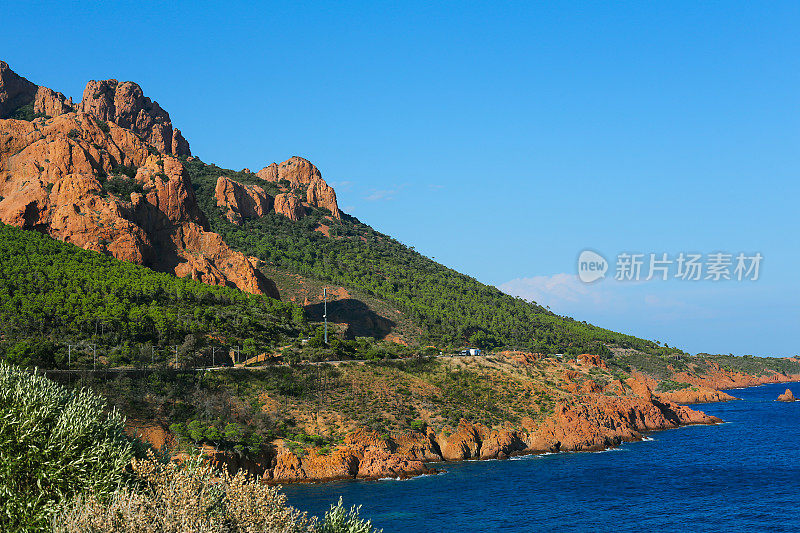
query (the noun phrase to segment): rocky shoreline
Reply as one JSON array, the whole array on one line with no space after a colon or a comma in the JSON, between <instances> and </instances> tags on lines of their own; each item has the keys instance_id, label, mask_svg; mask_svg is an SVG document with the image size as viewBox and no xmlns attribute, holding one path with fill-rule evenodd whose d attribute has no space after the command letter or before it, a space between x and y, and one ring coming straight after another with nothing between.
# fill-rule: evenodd
<instances>
[{"instance_id":1,"label":"rocky shoreline","mask_svg":"<svg viewBox=\"0 0 800 533\"><path fill-rule=\"evenodd\" d=\"M642 440L645 432L673 428L685 425L722 423L720 419L678 404L654 394L645 381L632 378L626 383L630 389L628 396L612 396L602 393L583 395L571 402L558 404L553 413L539 422L524 418L518 428L489 428L463 419L452 433L445 431L408 432L387 437L370 430L356 430L347 435L343 443L326 455L314 451L302 456L282 446L276 447L274 453L254 459L242 458L206 447L205 451L212 462L233 472L243 469L267 483L278 484L333 481L351 479L406 478L438 472L428 464L472 460L506 459L512 456L573 451L597 451L617 446L622 443Z\"/></svg>"},{"instance_id":2,"label":"rocky shoreline","mask_svg":"<svg viewBox=\"0 0 800 533\"><path fill-rule=\"evenodd\" d=\"M645 432L674 428L685 425L716 424L723 420L685 406L685 404L736 400L738 398L717 389L755 386L768 383L800 381L800 375L775 374L758 376L735 373L712 366L708 375L701 376L675 374L675 380L693 385L683 389L664 392L657 391L658 382L649 376L635 372L625 383L614 381L602 388L584 381L580 390L555 405L552 413L539 420L523 418L517 426L492 427L462 419L455 429L415 431L386 435L367 429L357 429L347 434L343 442L328 453L321 453L315 448L297 454L282 441L276 441L268 452L256 457L245 457L208 446L201 448L208 460L232 473L241 470L270 484L325 482L356 479L367 480L386 478L404 479L439 472L432 464L471 460L507 459L514 456L562 452L597 451L615 447L622 443L642 440ZM159 447L174 444L168 431L143 422L131 427L133 433ZM186 454L177 454L176 461L185 458Z\"/></svg>"}]
</instances>

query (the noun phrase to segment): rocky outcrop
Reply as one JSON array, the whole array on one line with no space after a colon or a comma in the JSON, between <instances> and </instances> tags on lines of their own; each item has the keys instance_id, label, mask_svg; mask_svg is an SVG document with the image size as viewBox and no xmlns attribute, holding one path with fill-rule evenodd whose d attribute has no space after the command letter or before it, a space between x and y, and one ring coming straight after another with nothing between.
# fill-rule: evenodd
<instances>
[{"instance_id":1,"label":"rocky outcrop","mask_svg":"<svg viewBox=\"0 0 800 533\"><path fill-rule=\"evenodd\" d=\"M256 176L266 181L274 182L278 180L278 165L274 162L267 166L266 166L256 173Z\"/></svg>"},{"instance_id":2,"label":"rocky outcrop","mask_svg":"<svg viewBox=\"0 0 800 533\"><path fill-rule=\"evenodd\" d=\"M405 478L435 471L423 465L423 459L408 457L404 453L396 451L398 445L392 440L383 438L368 430L358 430L347 435L344 444L327 454L321 455L313 451L301 458L289 450L281 449L277 452L273 468L257 474L269 482L282 483L294 481L328 481L342 479L375 479L385 477ZM431 460L439 460L439 455L434 455Z\"/></svg>"},{"instance_id":3,"label":"rocky outcrop","mask_svg":"<svg viewBox=\"0 0 800 533\"><path fill-rule=\"evenodd\" d=\"M41 115L45 115L49 117L53 117L73 111L73 105L71 99L66 99L64 95L43 86L39 86L34 99L34 113Z\"/></svg>"},{"instance_id":4,"label":"rocky outcrop","mask_svg":"<svg viewBox=\"0 0 800 533\"><path fill-rule=\"evenodd\" d=\"M207 231L207 221L198 207L190 181L181 162L172 157L151 154L146 144L136 134L113 123L103 124L88 114L69 112L48 120L40 118L34 121L4 120L0 122L0 221L28 229L35 229L87 249L109 254L117 258L210 283L236 286L243 290L278 296L276 287L254 268L247 257L230 249L219 235ZM132 181L140 191L123 197L108 193L104 184L108 180Z\"/></svg>"},{"instance_id":5,"label":"rocky outcrop","mask_svg":"<svg viewBox=\"0 0 800 533\"><path fill-rule=\"evenodd\" d=\"M288 186L291 190L306 188L304 201L309 205L329 210L334 218L341 219L341 213L338 207L337 197L333 188L325 182L318 168L309 161L301 157L295 156L279 164L273 163L264 167L255 174L260 178L270 182L288 182ZM303 200L299 198L291 199L295 194L287 191L280 201L276 198L276 211L296 221L303 216L299 207Z\"/></svg>"},{"instance_id":6,"label":"rocky outcrop","mask_svg":"<svg viewBox=\"0 0 800 533\"><path fill-rule=\"evenodd\" d=\"M6 62L0 60L0 119L6 118L20 107L31 104L35 97L38 89L37 85L20 76L13 71Z\"/></svg>"},{"instance_id":7,"label":"rocky outcrop","mask_svg":"<svg viewBox=\"0 0 800 533\"><path fill-rule=\"evenodd\" d=\"M724 392L701 386L695 386L667 392L656 392L657 396L661 399L680 404L689 404L719 402L737 400L738 398Z\"/></svg>"},{"instance_id":8,"label":"rocky outcrop","mask_svg":"<svg viewBox=\"0 0 800 533\"><path fill-rule=\"evenodd\" d=\"M211 454L214 461L231 469L242 468L270 483L284 483L351 479L402 478L436 472L424 463L476 459L505 459L515 455L567 451L594 451L616 446L623 442L642 440L644 432L677 427L682 425L720 423L720 419L654 396L646 384L635 394L629 390L625 395L611 396L601 393L569 398L556 406L552 414L537 421L527 417L521 420L520 427L490 427L462 419L453 431L415 431L394 435L381 435L370 429L357 429L347 434L342 443L329 453L322 454L313 449L299 455L279 441L275 449L259 457L244 459L218 452Z\"/></svg>"},{"instance_id":9,"label":"rocky outcrop","mask_svg":"<svg viewBox=\"0 0 800 533\"><path fill-rule=\"evenodd\" d=\"M313 181L317 179L322 179L321 173L310 161L298 156L294 156L289 159L277 165L277 181L284 180L288 181L291 187L296 188L304 185L308 185Z\"/></svg>"},{"instance_id":10,"label":"rocky outcrop","mask_svg":"<svg viewBox=\"0 0 800 533\"><path fill-rule=\"evenodd\" d=\"M54 117L50 119L0 120L0 221L28 229L36 229L64 241L125 260L213 284L234 286L249 292L279 297L276 286L258 270L251 258L230 249L220 236L208 231L208 222L197 204L191 182L181 162L168 154L189 155L189 147L179 130L173 128L168 114L143 94L137 83L110 80L89 82L76 112L62 94L36 85L13 73L5 63L0 63L0 115L31 103L34 112ZM106 188L109 181L129 183L122 187ZM257 212L270 208L262 202L251 208ZM129 194L109 193L126 189L134 192ZM153 146L165 155L153 153Z\"/></svg>"},{"instance_id":11,"label":"rocky outcrop","mask_svg":"<svg viewBox=\"0 0 800 533\"><path fill-rule=\"evenodd\" d=\"M320 178L312 181L308 186L306 200L310 205L329 210L334 218L340 219L341 215L338 206L336 194L333 188L328 185L325 181Z\"/></svg>"},{"instance_id":12,"label":"rocky outcrop","mask_svg":"<svg viewBox=\"0 0 800 533\"><path fill-rule=\"evenodd\" d=\"M275 212L287 217L292 221L296 221L303 217L305 213L305 210L300 199L293 194L289 193L283 193L275 196L274 201L274 206Z\"/></svg>"},{"instance_id":13,"label":"rocky outcrop","mask_svg":"<svg viewBox=\"0 0 800 533\"><path fill-rule=\"evenodd\" d=\"M683 382L718 390L751 387L771 383L783 383L800 381L800 374L786 374L772 371L761 375L752 375L721 368L717 362L709 358L705 362L707 366L700 375L687 372L676 372L671 379L675 381Z\"/></svg>"},{"instance_id":14,"label":"rocky outcrop","mask_svg":"<svg viewBox=\"0 0 800 533\"><path fill-rule=\"evenodd\" d=\"M273 200L261 187L250 185L245 185L220 175L217 181L215 189L215 196L218 206L226 210L226 216L230 222L241 225L243 219L263 217L271 208Z\"/></svg>"},{"instance_id":15,"label":"rocky outcrop","mask_svg":"<svg viewBox=\"0 0 800 533\"><path fill-rule=\"evenodd\" d=\"M793 394L791 390L787 388L785 392L785 393L782 394L778 396L777 401L786 402L792 402L796 401L796 399Z\"/></svg>"},{"instance_id":16,"label":"rocky outcrop","mask_svg":"<svg viewBox=\"0 0 800 533\"><path fill-rule=\"evenodd\" d=\"M132 81L120 82L114 79L107 80L91 80L84 90L82 99L77 110L108 122L113 122L123 128L133 131L144 141L162 153L183 156L191 155L188 144L179 132L175 133L168 113L155 102L144 96L141 87Z\"/></svg>"}]
</instances>

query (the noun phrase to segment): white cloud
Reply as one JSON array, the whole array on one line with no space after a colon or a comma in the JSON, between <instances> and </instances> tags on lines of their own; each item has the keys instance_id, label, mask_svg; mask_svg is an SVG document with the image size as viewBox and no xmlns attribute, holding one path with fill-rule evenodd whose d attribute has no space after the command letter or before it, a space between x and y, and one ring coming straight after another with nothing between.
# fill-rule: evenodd
<instances>
[{"instance_id":1,"label":"white cloud","mask_svg":"<svg viewBox=\"0 0 800 533\"><path fill-rule=\"evenodd\" d=\"M376 190L371 193L364 198L365 200L370 201L390 200L393 199L396 192L396 190Z\"/></svg>"},{"instance_id":2,"label":"white cloud","mask_svg":"<svg viewBox=\"0 0 800 533\"><path fill-rule=\"evenodd\" d=\"M617 316L640 320L646 315L652 320L661 322L678 321L690 318L711 318L714 313L704 304L701 292L694 285L678 286L676 282L661 282L657 280L633 282L619 282L611 279L589 284L581 282L575 274L560 273L549 276L536 276L511 280L498 286L501 291L549 307L553 312L589 321L597 317Z\"/></svg>"}]
</instances>

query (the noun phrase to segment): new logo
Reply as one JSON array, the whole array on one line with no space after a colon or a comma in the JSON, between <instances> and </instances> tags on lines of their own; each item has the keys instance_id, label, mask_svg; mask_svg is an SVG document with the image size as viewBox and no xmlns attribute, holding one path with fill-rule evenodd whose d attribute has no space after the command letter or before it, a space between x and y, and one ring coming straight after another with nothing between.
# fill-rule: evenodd
<instances>
[{"instance_id":1,"label":"new logo","mask_svg":"<svg viewBox=\"0 0 800 533\"><path fill-rule=\"evenodd\" d=\"M589 250L585 250L580 253L578 260L578 276L581 281L585 283L590 283L605 277L608 267L608 263L604 257L593 251Z\"/></svg>"}]
</instances>

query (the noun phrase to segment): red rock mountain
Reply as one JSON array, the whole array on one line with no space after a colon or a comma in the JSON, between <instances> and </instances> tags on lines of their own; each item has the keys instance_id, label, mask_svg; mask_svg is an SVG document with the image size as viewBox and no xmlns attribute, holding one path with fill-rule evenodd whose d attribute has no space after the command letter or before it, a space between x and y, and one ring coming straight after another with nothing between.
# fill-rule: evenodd
<instances>
[{"instance_id":1,"label":"red rock mountain","mask_svg":"<svg viewBox=\"0 0 800 533\"><path fill-rule=\"evenodd\" d=\"M143 94L137 84L113 80L88 82L82 102L76 105L59 93L32 83L11 71L6 63L0 61L0 118L5 118L24 106L32 106L35 113L44 115L32 121L7 119L0 120L0 221L46 233L58 239L156 269L214 284L235 286L251 293L279 296L275 285L253 266L257 261L230 249L219 235L208 231L208 222L197 204L189 178L181 162L175 156L189 156L189 146L177 130L173 129L168 114Z\"/></svg>"},{"instance_id":2,"label":"red rock mountain","mask_svg":"<svg viewBox=\"0 0 800 533\"><path fill-rule=\"evenodd\" d=\"M295 221L300 220L306 213L306 207L317 207L329 210L335 219L342 219L334 189L322 179L320 171L309 161L296 155L281 164L272 163L256 173L257 177L266 181L277 183L284 192L278 194L273 198L258 186L242 184L224 176L218 178L215 190L217 205L225 209L227 219L233 223L241 225L244 219L261 217L274 208L275 212Z\"/></svg>"}]
</instances>

